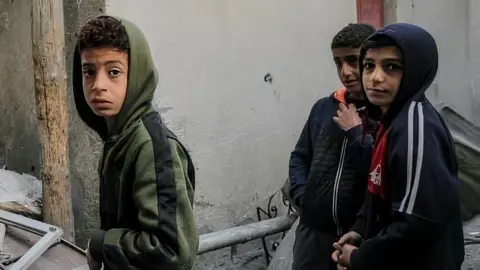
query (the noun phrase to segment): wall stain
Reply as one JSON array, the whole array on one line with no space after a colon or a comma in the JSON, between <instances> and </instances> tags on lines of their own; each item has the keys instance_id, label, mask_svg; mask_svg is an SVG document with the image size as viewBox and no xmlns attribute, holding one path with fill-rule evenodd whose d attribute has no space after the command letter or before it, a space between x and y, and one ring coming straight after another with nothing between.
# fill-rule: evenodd
<instances>
[{"instance_id":1,"label":"wall stain","mask_svg":"<svg viewBox=\"0 0 480 270\"><path fill-rule=\"evenodd\" d=\"M1 13L0 14L0 33L9 29L10 24L9 17L7 12L3 12Z\"/></svg>"},{"instance_id":2,"label":"wall stain","mask_svg":"<svg viewBox=\"0 0 480 270\"><path fill-rule=\"evenodd\" d=\"M206 207L213 207L216 205L209 203L211 202L201 201L197 201L193 204L196 206L208 208Z\"/></svg>"},{"instance_id":3,"label":"wall stain","mask_svg":"<svg viewBox=\"0 0 480 270\"><path fill-rule=\"evenodd\" d=\"M273 85L273 75L271 73L267 73L264 77L264 81L270 84L272 88L274 95L278 101L280 98L280 94Z\"/></svg>"}]
</instances>

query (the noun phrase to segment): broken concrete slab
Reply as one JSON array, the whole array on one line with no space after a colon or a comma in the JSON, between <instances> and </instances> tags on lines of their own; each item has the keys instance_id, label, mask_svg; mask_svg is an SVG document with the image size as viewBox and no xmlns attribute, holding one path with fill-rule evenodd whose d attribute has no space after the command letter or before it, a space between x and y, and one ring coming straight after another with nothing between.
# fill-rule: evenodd
<instances>
[{"instance_id":1,"label":"broken concrete slab","mask_svg":"<svg viewBox=\"0 0 480 270\"><path fill-rule=\"evenodd\" d=\"M15 172L3 169L0 169L0 209L7 211L24 215L38 219L41 215L42 185L41 181L33 176L26 174L19 174Z\"/></svg>"}]
</instances>

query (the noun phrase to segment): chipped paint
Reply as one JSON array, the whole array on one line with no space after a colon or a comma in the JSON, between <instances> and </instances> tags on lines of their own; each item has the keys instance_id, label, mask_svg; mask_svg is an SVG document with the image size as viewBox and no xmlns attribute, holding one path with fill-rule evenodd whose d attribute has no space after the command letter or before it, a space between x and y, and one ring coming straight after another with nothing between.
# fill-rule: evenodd
<instances>
[{"instance_id":1,"label":"chipped paint","mask_svg":"<svg viewBox=\"0 0 480 270\"><path fill-rule=\"evenodd\" d=\"M1 12L0 15L0 34L3 31L8 30L10 25L10 23L9 16L7 12Z\"/></svg>"}]
</instances>

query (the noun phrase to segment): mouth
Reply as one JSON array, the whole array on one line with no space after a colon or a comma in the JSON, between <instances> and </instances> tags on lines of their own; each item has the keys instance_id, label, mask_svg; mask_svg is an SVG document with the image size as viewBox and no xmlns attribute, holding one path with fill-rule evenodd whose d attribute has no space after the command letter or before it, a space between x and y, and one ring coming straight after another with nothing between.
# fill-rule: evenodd
<instances>
[{"instance_id":1,"label":"mouth","mask_svg":"<svg viewBox=\"0 0 480 270\"><path fill-rule=\"evenodd\" d=\"M92 103L112 103L107 100L106 99L94 98L92 101Z\"/></svg>"},{"instance_id":2,"label":"mouth","mask_svg":"<svg viewBox=\"0 0 480 270\"><path fill-rule=\"evenodd\" d=\"M348 80L350 81L345 81L344 84L345 87L349 87L357 85L359 82L359 80Z\"/></svg>"},{"instance_id":3,"label":"mouth","mask_svg":"<svg viewBox=\"0 0 480 270\"><path fill-rule=\"evenodd\" d=\"M92 105L93 105L98 108L108 107L108 106L112 103L104 99L94 99L91 101Z\"/></svg>"},{"instance_id":4,"label":"mouth","mask_svg":"<svg viewBox=\"0 0 480 270\"><path fill-rule=\"evenodd\" d=\"M383 96L385 94L385 90L373 88L367 88L367 93L371 95L378 96Z\"/></svg>"}]
</instances>

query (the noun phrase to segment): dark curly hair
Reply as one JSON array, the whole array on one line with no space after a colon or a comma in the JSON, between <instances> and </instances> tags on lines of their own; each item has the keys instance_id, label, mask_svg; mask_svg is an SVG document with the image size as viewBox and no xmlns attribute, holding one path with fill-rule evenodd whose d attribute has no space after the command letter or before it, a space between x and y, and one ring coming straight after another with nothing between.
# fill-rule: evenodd
<instances>
[{"instance_id":1,"label":"dark curly hair","mask_svg":"<svg viewBox=\"0 0 480 270\"><path fill-rule=\"evenodd\" d=\"M350 23L336 34L333 39L331 45L331 49L348 47L353 48L357 48L361 46L364 41L376 31L374 27L368 24L356 23Z\"/></svg>"},{"instance_id":2,"label":"dark curly hair","mask_svg":"<svg viewBox=\"0 0 480 270\"><path fill-rule=\"evenodd\" d=\"M86 49L97 48L112 47L123 51L128 52L129 46L128 36L124 25L122 25L121 21L113 17L104 15L93 18L86 22L81 28L77 34L77 46L80 52Z\"/></svg>"}]
</instances>

